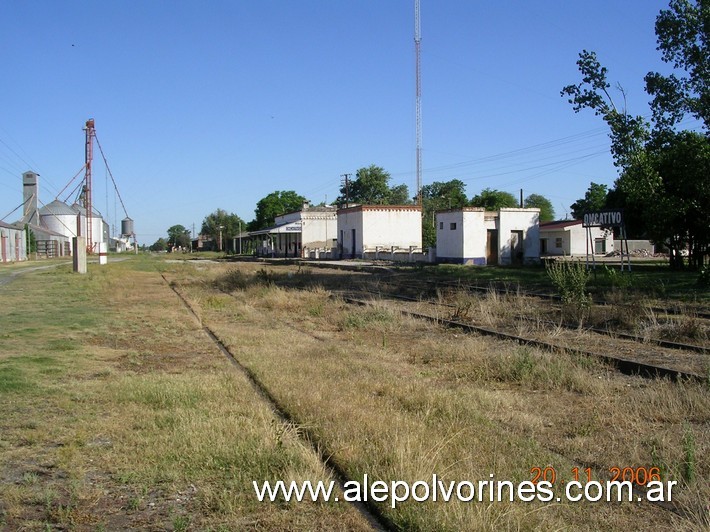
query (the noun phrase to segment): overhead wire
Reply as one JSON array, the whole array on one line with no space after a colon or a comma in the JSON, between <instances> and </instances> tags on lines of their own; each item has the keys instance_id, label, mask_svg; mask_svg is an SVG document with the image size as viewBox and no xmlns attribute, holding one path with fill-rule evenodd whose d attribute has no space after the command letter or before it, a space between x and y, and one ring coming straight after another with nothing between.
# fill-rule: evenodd
<instances>
[{"instance_id":1,"label":"overhead wire","mask_svg":"<svg viewBox=\"0 0 710 532\"><path fill-rule=\"evenodd\" d=\"M98 138L98 136L94 135L95 140L96 138L97 145L104 161L105 165L114 187L116 193L126 216L126 217L130 217L129 216L117 185L109 166L106 158Z\"/></svg>"},{"instance_id":2,"label":"overhead wire","mask_svg":"<svg viewBox=\"0 0 710 532\"><path fill-rule=\"evenodd\" d=\"M4 220L6 218L22 207L29 201L34 197L34 193L18 206L10 212L1 218L0 217L0 221Z\"/></svg>"},{"instance_id":3,"label":"overhead wire","mask_svg":"<svg viewBox=\"0 0 710 532\"><path fill-rule=\"evenodd\" d=\"M86 167L86 164L84 164L79 171L75 174L65 186L55 197L55 199L58 199L59 197L79 175Z\"/></svg>"}]
</instances>

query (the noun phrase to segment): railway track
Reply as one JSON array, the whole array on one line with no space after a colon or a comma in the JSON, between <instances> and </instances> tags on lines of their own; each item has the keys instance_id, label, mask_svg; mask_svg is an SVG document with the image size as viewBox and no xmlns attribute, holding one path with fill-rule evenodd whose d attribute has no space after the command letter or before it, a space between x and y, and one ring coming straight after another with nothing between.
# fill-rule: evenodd
<instances>
[{"instance_id":1,"label":"railway track","mask_svg":"<svg viewBox=\"0 0 710 532\"><path fill-rule=\"evenodd\" d=\"M709 347L649 337L618 331L591 326L585 326L582 330L610 337L634 341L643 344L651 344L670 349L674 349L684 351L691 351L710 355L710 349ZM436 305L453 309L458 308L454 304L436 301L430 299L424 300L409 296L363 288L362 290L370 294L387 298L415 302L424 302L432 305ZM517 314L514 319L548 325L547 326L554 328L563 327L570 330L577 330L581 327L570 325L562 321L558 322Z\"/></svg>"},{"instance_id":2,"label":"railway track","mask_svg":"<svg viewBox=\"0 0 710 532\"><path fill-rule=\"evenodd\" d=\"M250 368L241 363L238 358L209 326L205 324L184 295L163 274L159 273L162 278L197 322L205 334L233 366L245 376L250 384L256 392L268 405L280 422L287 426L297 425L301 429L297 432L306 446L312 449L315 454L320 460L324 468L338 484L341 490L345 490L345 483L351 480L342 466L336 462L332 455L306 426L299 422L295 414L291 413L284 405L279 402L266 386ZM378 507L369 501L363 502L349 501L371 526L373 530L380 531L396 530L395 526L381 511Z\"/></svg>"},{"instance_id":3,"label":"railway track","mask_svg":"<svg viewBox=\"0 0 710 532\"><path fill-rule=\"evenodd\" d=\"M617 354L607 353L572 347L523 336L487 327L445 318L411 310L401 308L397 309L403 314L415 318L437 323L444 326L515 342L523 345L527 345L550 351L566 351L577 355L598 358L613 366L623 373L633 375L640 375L651 378L669 378L675 381L689 380L702 381L708 378L698 373L681 370L663 365L645 362L637 359L624 357ZM351 294L344 293L339 296L346 302L359 305L372 305L373 301L355 297Z\"/></svg>"},{"instance_id":4,"label":"railway track","mask_svg":"<svg viewBox=\"0 0 710 532\"><path fill-rule=\"evenodd\" d=\"M402 288L426 294L434 294L442 290L463 290L472 293L485 293L494 292L500 295L513 293L522 296L557 302L561 302L561 296L547 291L543 288L533 289L523 289L518 286L506 281L491 281L485 285L468 282L458 281L424 280L409 280L399 283ZM702 307L688 309L672 303L666 306L649 306L648 309L654 313L674 316L685 315L690 311L694 317L710 321L710 308ZM593 300L594 305L605 305L607 301L596 296Z\"/></svg>"},{"instance_id":5,"label":"railway track","mask_svg":"<svg viewBox=\"0 0 710 532\"><path fill-rule=\"evenodd\" d=\"M562 350L584 356L598 357L617 368L623 373L655 378L666 377L675 380L704 380L708 378L691 372L685 372L657 365L649 364L608 354L601 354L574 348L565 347L546 342L514 335L504 332L406 310L401 310L403 314L449 327L491 336L552 351ZM252 371L241 363L209 326L203 323L185 296L161 274L163 278L188 310L199 322L206 334L235 367L245 374L262 398L267 401L279 418L285 423L298 423L295 415L278 402L268 389ZM348 478L344 471L322 447L306 428L304 432L304 439L314 450L321 459L327 469L340 484L341 488ZM358 509L376 530L393 530L395 526L373 505L367 504ZM568 455L564 451L542 443L548 451L570 460L583 468L589 467L597 471L608 471L603 465L584 461ZM689 515L685 509L669 502L648 501L648 503L683 517ZM347 303L359 305L370 305L374 302L344 294L337 296ZM632 493L645 501L645 490L643 486L634 485ZM280 323L322 341L326 340L298 328L293 323ZM220 289L222 293L234 297L234 295Z\"/></svg>"}]
</instances>

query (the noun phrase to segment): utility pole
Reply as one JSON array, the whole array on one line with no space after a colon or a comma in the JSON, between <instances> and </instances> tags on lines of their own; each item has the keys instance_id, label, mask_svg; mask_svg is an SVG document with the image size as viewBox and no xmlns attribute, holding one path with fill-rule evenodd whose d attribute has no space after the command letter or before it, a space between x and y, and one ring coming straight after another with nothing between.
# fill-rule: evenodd
<instances>
[{"instance_id":1,"label":"utility pole","mask_svg":"<svg viewBox=\"0 0 710 532\"><path fill-rule=\"evenodd\" d=\"M352 174L349 174L345 173L347 174L342 174L341 176L344 180L344 185L346 193L346 208L349 207L349 197L350 199L349 186L350 182L349 179Z\"/></svg>"}]
</instances>

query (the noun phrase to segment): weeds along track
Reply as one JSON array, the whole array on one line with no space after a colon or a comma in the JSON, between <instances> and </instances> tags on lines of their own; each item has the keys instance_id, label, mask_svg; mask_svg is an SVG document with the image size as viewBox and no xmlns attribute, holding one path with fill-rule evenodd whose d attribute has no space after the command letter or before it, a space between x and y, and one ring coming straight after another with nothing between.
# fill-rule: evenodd
<instances>
[{"instance_id":1,"label":"weeds along track","mask_svg":"<svg viewBox=\"0 0 710 532\"><path fill-rule=\"evenodd\" d=\"M399 311L408 316L438 323L453 328L532 346L551 351L563 350L579 355L599 358L612 365L625 374L638 374L648 377L666 377L676 380L695 380L700 381L708 379L699 372L707 362L707 356L693 352L685 353L683 367L700 368L696 371L677 367L680 353L675 350L659 348L655 350L648 346L644 346L644 352L640 355L638 342L619 339L610 337L604 350L575 347L584 344L575 331L570 339L561 338L559 342L553 342L519 334L506 330L471 323L443 316L452 312L440 313L423 312L416 303L408 299L395 304ZM345 302L360 305L369 305L373 300L363 299L367 295L372 295L372 291L343 291L338 294ZM438 305L430 300L427 305ZM377 294L386 298L392 295Z\"/></svg>"},{"instance_id":2,"label":"weeds along track","mask_svg":"<svg viewBox=\"0 0 710 532\"><path fill-rule=\"evenodd\" d=\"M441 291L464 291L470 293L487 294L493 292L499 295L514 293L521 296L539 299L545 301L560 302L561 298L558 294L550 293L546 287L540 287L525 289L510 281L500 280L490 280L482 284L469 281L455 280L437 280L407 279L397 281L399 287L412 293L429 294L435 294ZM670 319L686 314L688 310L670 302L663 306L654 305L647 309ZM710 307L698 306L692 309L693 316L699 319L710 321ZM593 297L594 305L604 306L607 302L599 297Z\"/></svg>"},{"instance_id":3,"label":"weeds along track","mask_svg":"<svg viewBox=\"0 0 710 532\"><path fill-rule=\"evenodd\" d=\"M606 329L594 326L581 326L568 323L562 320L558 321L549 320L533 317L519 313L511 317L518 320L526 321L546 326L551 329L565 328L571 330L582 330L615 338L648 344L653 344L665 348L696 352L710 356L710 347L685 343L650 337L646 335L633 334L606 328ZM432 305L454 309L460 309L458 305L432 299L424 299L380 290L362 289L366 293L392 299L415 302L425 302ZM504 295L508 292L500 292ZM452 314L457 312L453 309Z\"/></svg>"},{"instance_id":4,"label":"weeds along track","mask_svg":"<svg viewBox=\"0 0 710 532\"><path fill-rule=\"evenodd\" d=\"M268 405L281 422L286 426L296 425L300 427L298 434L302 436L303 441L318 456L326 471L336 480L341 490L349 479L344 470L332 457L332 453L328 452L308 428L303 426L296 417L277 401L275 397L256 375L235 356L213 330L207 325L203 323L201 319L185 296L166 278L164 274L160 273L162 278L198 323L204 332L220 351L235 368L244 374L256 392ZM374 530L395 530L396 528L382 512L374 505L368 501L364 503L350 501L349 504L353 505Z\"/></svg>"},{"instance_id":5,"label":"weeds along track","mask_svg":"<svg viewBox=\"0 0 710 532\"><path fill-rule=\"evenodd\" d=\"M706 380L710 371L710 351L706 345L695 345L664 338L678 323L655 315L646 304L643 308L633 307L623 311L629 316L614 317L622 321L627 318L637 319L648 311L656 328L640 335L622 330L623 324L609 323L609 327L581 326L579 319L573 324L564 319L562 307L556 301L557 297L523 290L509 282L499 282L483 287L470 282L412 279L410 274L383 269L367 270L330 264L327 269L345 271L354 270L350 278L337 274L338 281L325 286L332 292L354 300L383 299L412 316L491 336L537 346L547 350L565 349L578 355L591 356L605 360L625 373L641 373L647 376L664 376L676 379ZM693 327L701 331L700 338L706 338L710 326L705 319L695 313L691 318ZM611 309L618 310L619 306L595 306L592 311L605 318ZM505 307L504 298L515 299L511 309ZM322 275L310 282L327 282ZM663 311L682 312L678 306ZM501 307L499 312L488 307Z\"/></svg>"}]
</instances>

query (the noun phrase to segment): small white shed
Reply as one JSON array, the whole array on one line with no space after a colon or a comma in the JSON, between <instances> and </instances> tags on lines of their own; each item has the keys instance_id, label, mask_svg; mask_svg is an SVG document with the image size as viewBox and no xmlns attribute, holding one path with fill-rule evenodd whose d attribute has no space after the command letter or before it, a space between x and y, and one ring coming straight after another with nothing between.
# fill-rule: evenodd
<instances>
[{"instance_id":1,"label":"small white shed","mask_svg":"<svg viewBox=\"0 0 710 532\"><path fill-rule=\"evenodd\" d=\"M466 207L436 213L437 227L437 261L475 265L501 265L534 263L539 261L539 209L505 208L498 211L486 211L482 208L474 207Z\"/></svg>"},{"instance_id":2,"label":"small white shed","mask_svg":"<svg viewBox=\"0 0 710 532\"><path fill-rule=\"evenodd\" d=\"M414 205L359 205L337 210L338 248L340 258L363 258L366 252L382 250L406 250L410 252L414 250L421 250L422 242L422 214L421 207Z\"/></svg>"}]
</instances>

